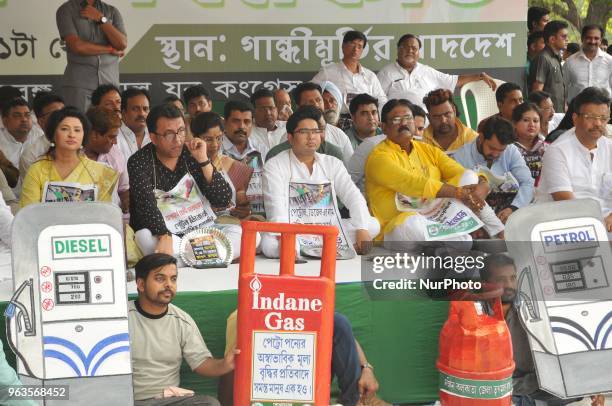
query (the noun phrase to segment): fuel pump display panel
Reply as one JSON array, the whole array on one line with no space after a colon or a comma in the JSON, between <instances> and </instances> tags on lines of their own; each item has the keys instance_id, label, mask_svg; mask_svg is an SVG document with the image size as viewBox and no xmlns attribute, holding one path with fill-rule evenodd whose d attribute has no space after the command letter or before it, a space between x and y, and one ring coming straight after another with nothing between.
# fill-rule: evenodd
<instances>
[{"instance_id":1,"label":"fuel pump display panel","mask_svg":"<svg viewBox=\"0 0 612 406\"><path fill-rule=\"evenodd\" d=\"M609 286L603 264L603 260L600 255L595 257L589 257L554 263L550 263L550 268L553 275L555 293L561 293L573 291L590 289L605 288Z\"/></svg>"},{"instance_id":2,"label":"fuel pump display panel","mask_svg":"<svg viewBox=\"0 0 612 406\"><path fill-rule=\"evenodd\" d=\"M89 273L85 271L83 272L73 272L65 273L57 272L55 273L56 295L56 301L57 305L68 304L89 303L90 299L89 278Z\"/></svg>"}]
</instances>

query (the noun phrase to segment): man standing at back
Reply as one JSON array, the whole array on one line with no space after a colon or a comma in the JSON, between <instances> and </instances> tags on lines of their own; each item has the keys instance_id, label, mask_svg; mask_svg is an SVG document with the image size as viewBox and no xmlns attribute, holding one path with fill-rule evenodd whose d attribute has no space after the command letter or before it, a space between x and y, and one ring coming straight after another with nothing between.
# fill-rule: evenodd
<instances>
[{"instance_id":1,"label":"man standing at back","mask_svg":"<svg viewBox=\"0 0 612 406\"><path fill-rule=\"evenodd\" d=\"M367 44L367 38L362 32L356 31L349 31L344 34L342 45L343 58L340 62L323 67L311 81L320 85L323 81L330 81L337 85L342 92L344 100L344 104L341 109L341 113L348 114L349 112L348 106L353 97L362 93L366 93L378 99L380 108L386 103L387 97L384 92L376 75L370 70L361 65L360 61L363 51Z\"/></svg>"},{"instance_id":2,"label":"man standing at back","mask_svg":"<svg viewBox=\"0 0 612 406\"><path fill-rule=\"evenodd\" d=\"M581 34L582 45L582 49L574 55L568 58L564 66L565 72L565 76L568 86L568 100L571 100L587 87L600 87L607 90L608 94L612 94L612 56L603 51L599 48L602 42L604 31L602 27L597 25L588 25L583 27Z\"/></svg>"},{"instance_id":3,"label":"man standing at back","mask_svg":"<svg viewBox=\"0 0 612 406\"><path fill-rule=\"evenodd\" d=\"M66 43L67 64L63 77L61 93L67 105L72 105L84 112L89 107L91 92L99 86L105 84L119 85L119 58L123 56L127 45L127 38L122 16L116 8L99 0L68 0L57 9L56 20L60 36Z\"/></svg>"},{"instance_id":4,"label":"man standing at back","mask_svg":"<svg viewBox=\"0 0 612 406\"><path fill-rule=\"evenodd\" d=\"M530 65L530 70L528 80L530 91L545 91L549 93L554 104L555 112L561 113L565 112L567 92L561 64L562 59L561 52L566 48L568 41L568 36L567 23L556 20L550 22L545 26L544 31L545 48L536 56Z\"/></svg>"}]
</instances>

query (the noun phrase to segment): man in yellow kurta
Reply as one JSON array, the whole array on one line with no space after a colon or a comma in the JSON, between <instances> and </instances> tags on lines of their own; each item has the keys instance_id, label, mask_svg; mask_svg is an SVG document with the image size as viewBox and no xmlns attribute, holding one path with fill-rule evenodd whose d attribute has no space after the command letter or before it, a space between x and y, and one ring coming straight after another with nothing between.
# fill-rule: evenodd
<instances>
[{"instance_id":1,"label":"man in yellow kurta","mask_svg":"<svg viewBox=\"0 0 612 406\"><path fill-rule=\"evenodd\" d=\"M425 241L425 230L427 219L415 212L401 212L396 205L396 195L399 194L418 199L455 198L472 210L483 221L485 230L492 236L497 236L502 232L504 227L484 200L488 190L488 184L473 171L465 169L437 147L412 140L414 129L414 121L409 102L405 100L390 100L383 108L381 115L382 129L388 138L375 147L368 158L365 169L365 182L367 199L370 209L381 225L382 232L377 236L376 240L410 242L406 248L413 247L420 241ZM469 234L451 237L455 240L470 242L471 238Z\"/></svg>"},{"instance_id":2,"label":"man in yellow kurta","mask_svg":"<svg viewBox=\"0 0 612 406\"><path fill-rule=\"evenodd\" d=\"M463 145L471 142L478 136L477 132L462 123L457 116L457 109L453 99L453 95L451 91L446 89L438 89L428 93L423 101L428 111L429 126L425 130L423 136L423 142L437 147L444 151L450 156Z\"/></svg>"}]
</instances>

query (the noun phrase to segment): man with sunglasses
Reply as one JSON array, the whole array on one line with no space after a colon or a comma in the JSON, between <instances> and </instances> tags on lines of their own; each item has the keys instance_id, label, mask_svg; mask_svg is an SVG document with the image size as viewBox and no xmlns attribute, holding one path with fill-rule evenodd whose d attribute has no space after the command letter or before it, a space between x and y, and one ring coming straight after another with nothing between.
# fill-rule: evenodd
<instances>
[{"instance_id":1,"label":"man with sunglasses","mask_svg":"<svg viewBox=\"0 0 612 406\"><path fill-rule=\"evenodd\" d=\"M166 104L153 107L147 118L147 126L150 134L151 142L132 155L128 161L128 170L130 182L130 223L136 234L136 242L145 256L155 251L172 255L178 252L178 246L182 235L196 228L212 225L214 218L211 207L225 207L231 202L231 188L222 175L214 167L209 160L205 142L198 138L185 142L186 131L184 118L180 110L174 105Z\"/></svg>"},{"instance_id":2,"label":"man with sunglasses","mask_svg":"<svg viewBox=\"0 0 612 406\"><path fill-rule=\"evenodd\" d=\"M604 89L593 87L588 87L579 94L572 102L575 108L572 118L575 127L565 132L553 143L549 147L544 155L540 182L536 191L536 202L567 200L579 198L592 198L599 201L604 218L604 223L610 236L612 231L612 140L605 136L606 126L610 118L610 98Z\"/></svg>"},{"instance_id":3,"label":"man with sunglasses","mask_svg":"<svg viewBox=\"0 0 612 406\"><path fill-rule=\"evenodd\" d=\"M466 206L482 220L485 229L490 235L495 236L503 232L504 227L484 200L488 190L488 185L485 179L479 179L475 172L464 168L438 148L421 142L414 142L414 118L411 108L412 104L407 99L391 99L383 108L381 114L381 123L383 131L387 138L374 148L367 159L365 169L365 183L369 207L381 225L381 232L375 239L384 241L385 247L394 250L412 250L421 248L431 232L431 226L436 226L420 209L431 204L440 204L439 198L446 198L454 202L458 201ZM471 246L471 236L465 232L455 232L437 240L459 242L459 246L468 250ZM415 202L414 210L400 210L398 202L403 199Z\"/></svg>"}]
</instances>

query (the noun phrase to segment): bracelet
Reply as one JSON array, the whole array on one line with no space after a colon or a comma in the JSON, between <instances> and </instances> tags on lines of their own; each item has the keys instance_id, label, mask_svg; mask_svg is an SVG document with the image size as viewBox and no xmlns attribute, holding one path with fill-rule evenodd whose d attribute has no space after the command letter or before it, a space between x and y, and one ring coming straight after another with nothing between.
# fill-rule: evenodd
<instances>
[{"instance_id":1,"label":"bracelet","mask_svg":"<svg viewBox=\"0 0 612 406\"><path fill-rule=\"evenodd\" d=\"M362 370L367 368L373 371L374 369L374 367L370 364L367 362L365 362L365 363L361 365Z\"/></svg>"},{"instance_id":2,"label":"bracelet","mask_svg":"<svg viewBox=\"0 0 612 406\"><path fill-rule=\"evenodd\" d=\"M211 164L211 163L210 159L207 160L201 163L199 163L199 166L202 168L210 164Z\"/></svg>"}]
</instances>

